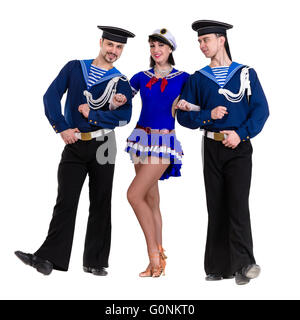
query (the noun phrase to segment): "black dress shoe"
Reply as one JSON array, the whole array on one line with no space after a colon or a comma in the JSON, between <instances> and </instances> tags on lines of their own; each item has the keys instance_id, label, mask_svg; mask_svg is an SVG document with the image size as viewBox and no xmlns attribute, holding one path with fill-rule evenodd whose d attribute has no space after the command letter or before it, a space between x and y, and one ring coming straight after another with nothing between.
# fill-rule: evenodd
<instances>
[{"instance_id":1,"label":"black dress shoe","mask_svg":"<svg viewBox=\"0 0 300 320\"><path fill-rule=\"evenodd\" d=\"M249 283L250 281L250 279L243 275L242 272L236 272L235 277L235 281L237 285L244 285Z\"/></svg>"},{"instance_id":2,"label":"black dress shoe","mask_svg":"<svg viewBox=\"0 0 300 320\"><path fill-rule=\"evenodd\" d=\"M94 275L99 276L106 276L108 273L105 269L104 267L96 268L90 267L86 267L84 266L83 268L84 272L91 273Z\"/></svg>"},{"instance_id":3,"label":"black dress shoe","mask_svg":"<svg viewBox=\"0 0 300 320\"><path fill-rule=\"evenodd\" d=\"M242 269L242 274L248 278L251 279L253 279L259 276L261 269L259 265L255 264L250 264Z\"/></svg>"},{"instance_id":4,"label":"black dress shoe","mask_svg":"<svg viewBox=\"0 0 300 320\"><path fill-rule=\"evenodd\" d=\"M207 281L218 281L223 279L221 275L212 274L208 274L205 279Z\"/></svg>"},{"instance_id":5,"label":"black dress shoe","mask_svg":"<svg viewBox=\"0 0 300 320\"><path fill-rule=\"evenodd\" d=\"M41 258L32 254L26 253L20 251L16 251L15 254L22 262L34 268L39 272L45 275L49 275L52 272L53 268L53 264L49 261Z\"/></svg>"},{"instance_id":6,"label":"black dress shoe","mask_svg":"<svg viewBox=\"0 0 300 320\"><path fill-rule=\"evenodd\" d=\"M251 264L249 265L244 267L238 272L237 272L235 276L236 284L241 285L243 285L249 283L251 279L253 279L259 276L261 270L259 266L255 264Z\"/></svg>"},{"instance_id":7,"label":"black dress shoe","mask_svg":"<svg viewBox=\"0 0 300 320\"><path fill-rule=\"evenodd\" d=\"M222 275L212 274L208 274L205 279L207 281L219 281L225 279L231 279L235 277L232 275L228 276Z\"/></svg>"}]
</instances>

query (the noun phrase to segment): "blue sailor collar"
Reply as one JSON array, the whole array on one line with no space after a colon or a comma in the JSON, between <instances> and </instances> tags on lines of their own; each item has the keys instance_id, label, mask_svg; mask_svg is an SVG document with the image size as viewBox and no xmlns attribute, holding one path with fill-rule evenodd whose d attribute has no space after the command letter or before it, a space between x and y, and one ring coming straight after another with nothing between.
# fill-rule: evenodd
<instances>
[{"instance_id":1,"label":"blue sailor collar","mask_svg":"<svg viewBox=\"0 0 300 320\"><path fill-rule=\"evenodd\" d=\"M116 77L124 76L121 72L114 67L112 69L108 70L102 78L97 81L91 86L89 87L92 87L98 84ZM89 71L90 72L91 65L93 61L93 59L89 59L91 60L80 60L82 70L85 81L88 86Z\"/></svg>"},{"instance_id":2,"label":"blue sailor collar","mask_svg":"<svg viewBox=\"0 0 300 320\"><path fill-rule=\"evenodd\" d=\"M223 86L223 87L227 84L237 71L243 67L244 67L244 65L234 62L233 61L229 67L228 72L228 74L226 80ZM198 72L202 73L204 75L212 80L220 86L212 71L212 69L209 65L199 70Z\"/></svg>"}]
</instances>

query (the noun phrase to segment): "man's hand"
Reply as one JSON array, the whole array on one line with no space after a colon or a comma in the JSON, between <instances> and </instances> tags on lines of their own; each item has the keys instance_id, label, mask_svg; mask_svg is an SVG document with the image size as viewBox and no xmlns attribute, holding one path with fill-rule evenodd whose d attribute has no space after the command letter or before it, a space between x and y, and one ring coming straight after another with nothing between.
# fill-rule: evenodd
<instances>
[{"instance_id":1,"label":"man's hand","mask_svg":"<svg viewBox=\"0 0 300 320\"><path fill-rule=\"evenodd\" d=\"M234 149L237 147L241 140L239 136L235 131L231 130L224 130L219 132L227 135L227 138L221 142L225 145L224 146Z\"/></svg>"},{"instance_id":2,"label":"man's hand","mask_svg":"<svg viewBox=\"0 0 300 320\"><path fill-rule=\"evenodd\" d=\"M186 100L182 99L181 99L175 107L175 109L179 109L185 111L190 111L190 107L188 102Z\"/></svg>"},{"instance_id":3,"label":"man's hand","mask_svg":"<svg viewBox=\"0 0 300 320\"><path fill-rule=\"evenodd\" d=\"M77 129L79 128L74 128L76 129L68 129L64 131L63 130L60 134L63 140L66 144L70 144L74 143L79 139L75 136L75 132L81 132Z\"/></svg>"},{"instance_id":4,"label":"man's hand","mask_svg":"<svg viewBox=\"0 0 300 320\"><path fill-rule=\"evenodd\" d=\"M219 106L215 108L211 111L211 117L213 120L222 119L226 113L227 114L228 114L227 109L227 108L223 106Z\"/></svg>"},{"instance_id":5,"label":"man's hand","mask_svg":"<svg viewBox=\"0 0 300 320\"><path fill-rule=\"evenodd\" d=\"M87 105L89 104L82 104L78 107L78 111L83 114L84 117L87 118L88 118L90 110L89 106Z\"/></svg>"},{"instance_id":6,"label":"man's hand","mask_svg":"<svg viewBox=\"0 0 300 320\"><path fill-rule=\"evenodd\" d=\"M125 95L121 94L116 94L112 97L111 104L115 107L119 107L123 105L127 102L127 99Z\"/></svg>"}]
</instances>

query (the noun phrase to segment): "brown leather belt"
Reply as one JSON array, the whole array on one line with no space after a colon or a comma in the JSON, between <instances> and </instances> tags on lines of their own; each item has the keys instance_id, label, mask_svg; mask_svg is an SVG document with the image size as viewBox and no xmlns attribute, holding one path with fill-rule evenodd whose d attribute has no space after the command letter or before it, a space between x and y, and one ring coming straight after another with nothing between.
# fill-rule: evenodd
<instances>
[{"instance_id":1,"label":"brown leather belt","mask_svg":"<svg viewBox=\"0 0 300 320\"><path fill-rule=\"evenodd\" d=\"M137 124L136 127L137 129L141 129L145 131L148 134L155 134L153 133L162 134L166 134L175 133L175 132L174 128L173 130L163 129L152 129L149 127L143 127Z\"/></svg>"}]
</instances>

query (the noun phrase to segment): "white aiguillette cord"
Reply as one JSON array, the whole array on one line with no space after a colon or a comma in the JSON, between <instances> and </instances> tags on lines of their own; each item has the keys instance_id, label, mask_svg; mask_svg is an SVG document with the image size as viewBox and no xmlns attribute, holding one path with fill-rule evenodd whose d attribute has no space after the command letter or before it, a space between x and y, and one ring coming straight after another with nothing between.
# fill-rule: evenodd
<instances>
[{"instance_id":1,"label":"white aiguillette cord","mask_svg":"<svg viewBox=\"0 0 300 320\"><path fill-rule=\"evenodd\" d=\"M241 83L239 92L236 94L231 92L230 90L221 88L218 90L219 94L223 94L227 100L231 102L236 103L240 102L243 98L245 93L246 88L247 89L247 93L248 103L249 101L249 97L251 94L251 89L249 77L249 67L244 67L241 72L240 77L240 83Z\"/></svg>"},{"instance_id":2,"label":"white aiguillette cord","mask_svg":"<svg viewBox=\"0 0 300 320\"><path fill-rule=\"evenodd\" d=\"M96 110L101 108L107 103L109 99L111 99L116 92L116 90L117 84L120 79L124 81L127 81L126 77L124 80L123 76L119 76L121 77L115 77L111 79L108 83L104 92L99 98L94 100L92 97L92 94L88 91L86 90L82 93L86 96L88 105L91 109Z\"/></svg>"}]
</instances>

